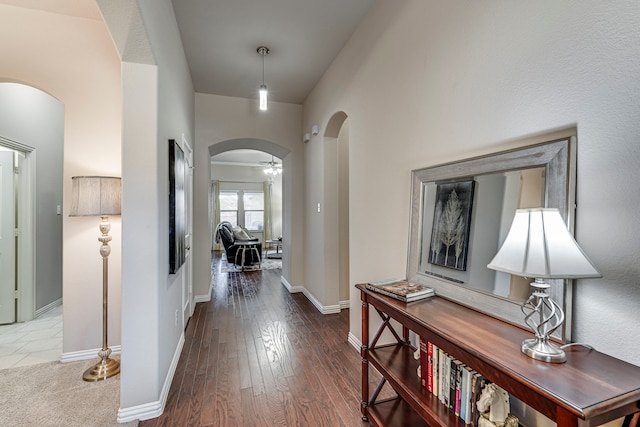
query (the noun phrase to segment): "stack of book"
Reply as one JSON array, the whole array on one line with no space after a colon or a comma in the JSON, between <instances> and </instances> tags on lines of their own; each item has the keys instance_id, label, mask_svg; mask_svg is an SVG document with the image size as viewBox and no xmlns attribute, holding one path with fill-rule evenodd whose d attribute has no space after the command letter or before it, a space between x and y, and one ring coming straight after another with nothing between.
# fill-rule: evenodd
<instances>
[{"instance_id":1,"label":"stack of book","mask_svg":"<svg viewBox=\"0 0 640 427\"><path fill-rule=\"evenodd\" d=\"M481 415L476 407L476 403L484 387L488 382L486 378L449 355L431 342L420 339L420 349L421 385L439 399L441 403L467 424L473 426L478 426L478 420Z\"/></svg>"},{"instance_id":2,"label":"stack of book","mask_svg":"<svg viewBox=\"0 0 640 427\"><path fill-rule=\"evenodd\" d=\"M392 280L365 284L365 287L370 290L389 296L404 302L411 302L423 299L435 295L435 293L433 289L427 286L405 280L397 280Z\"/></svg>"}]
</instances>

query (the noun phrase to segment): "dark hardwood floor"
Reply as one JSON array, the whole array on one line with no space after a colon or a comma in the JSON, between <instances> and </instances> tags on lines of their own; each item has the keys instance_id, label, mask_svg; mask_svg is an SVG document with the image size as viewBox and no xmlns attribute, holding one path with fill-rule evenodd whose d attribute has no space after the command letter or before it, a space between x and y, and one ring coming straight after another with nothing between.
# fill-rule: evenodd
<instances>
[{"instance_id":1,"label":"dark hardwood floor","mask_svg":"<svg viewBox=\"0 0 640 427\"><path fill-rule=\"evenodd\" d=\"M290 294L280 282L281 270L220 273L220 255L215 255L212 262L213 287L211 302L198 304L185 332L185 343L170 390L163 416L139 423L141 427L186 426L365 426L360 417L361 360L357 351L347 342L349 311L344 309L340 314L322 315L301 293Z\"/></svg>"}]
</instances>

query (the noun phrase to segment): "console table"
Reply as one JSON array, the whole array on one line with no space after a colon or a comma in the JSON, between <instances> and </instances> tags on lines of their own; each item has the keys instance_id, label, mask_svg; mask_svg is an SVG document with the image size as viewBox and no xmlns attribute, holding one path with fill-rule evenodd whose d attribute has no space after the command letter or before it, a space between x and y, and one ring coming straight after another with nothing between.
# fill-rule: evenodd
<instances>
[{"instance_id":1,"label":"console table","mask_svg":"<svg viewBox=\"0 0 640 427\"><path fill-rule=\"evenodd\" d=\"M409 342L409 330L431 342L542 414L554 421L561 427L592 427L640 411L640 367L580 346L566 348L567 362L560 364L548 363L535 360L521 353L520 346L523 339L531 337L530 332L438 296L407 304L386 296L367 290L363 284L358 284L362 302L362 393L361 410L363 419L377 426L418 426L465 427L464 422L442 405L438 399L421 387L416 372L419 362L413 358L414 349ZM398 394L398 398L385 401L376 401L377 393L369 394L369 373L370 365L376 369ZM381 315L382 323L371 341L369 335L370 305ZM385 328L395 335L397 342L390 345L378 345L377 341ZM400 323L402 330L400 334L393 330L391 319Z\"/></svg>"}]
</instances>

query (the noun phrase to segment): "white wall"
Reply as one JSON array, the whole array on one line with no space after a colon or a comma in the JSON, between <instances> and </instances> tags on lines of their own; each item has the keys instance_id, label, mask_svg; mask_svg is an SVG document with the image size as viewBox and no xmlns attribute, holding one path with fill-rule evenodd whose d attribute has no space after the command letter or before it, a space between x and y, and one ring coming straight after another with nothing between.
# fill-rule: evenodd
<instances>
[{"instance_id":1,"label":"white wall","mask_svg":"<svg viewBox=\"0 0 640 427\"><path fill-rule=\"evenodd\" d=\"M69 16L0 4L0 50L2 57L0 64L0 80L19 82L36 87L52 95L64 104L64 155L62 232L63 246L63 353L69 355L99 348L102 340L102 264L99 252L98 231L99 218L69 217L71 177L78 175L120 175L120 119L120 63L110 38L96 10L96 19ZM109 321L109 337L111 346L120 344L120 219L112 216L110 268Z\"/></svg>"},{"instance_id":2,"label":"white wall","mask_svg":"<svg viewBox=\"0 0 640 427\"><path fill-rule=\"evenodd\" d=\"M209 230L208 201L205 197L209 194L210 182L209 172L210 162L209 147L222 143L232 146L236 143L243 144L243 140L259 139L275 145L290 153L283 160L282 192L283 218L282 232L283 238L283 278L293 286L303 286L302 189L304 163L301 155L303 146L301 125L302 109L301 105L271 102L268 111L262 112L257 109L257 100L202 94L195 94L196 116L195 187L194 228L201 231L194 236L194 246L198 248L199 255L194 261L194 294L199 295L208 295L210 283L210 253L204 253L210 248L209 235L203 230ZM233 148L257 148L248 141L246 146L236 146Z\"/></svg>"},{"instance_id":3,"label":"white wall","mask_svg":"<svg viewBox=\"0 0 640 427\"><path fill-rule=\"evenodd\" d=\"M638 212L640 193L632 186L640 177L637 166L640 161L640 106L640 3L632 1L598 2L550 1L534 2L468 1L379 0L304 104L304 124L320 123L322 127L337 110L349 114L350 182L350 284L405 274L408 235L410 170L514 147L514 140L556 129L576 126L578 133L576 239L605 277L577 282L574 310L574 340L589 343L604 352L640 365L640 342L628 338L640 335L640 296L637 280L640 275L640 230ZM323 152L313 141L306 146L305 157L317 165L308 169L306 193L314 199L322 194ZM360 309L351 310L351 332L360 337ZM304 221L314 222L315 214L307 209ZM352 308L359 307L357 293L352 290Z\"/></svg>"},{"instance_id":4,"label":"white wall","mask_svg":"<svg viewBox=\"0 0 640 427\"><path fill-rule=\"evenodd\" d=\"M182 319L182 293L186 283L184 266L174 275L169 274L168 154L170 138L180 142L185 139L193 145L194 92L171 2L154 0L132 1L125 7L115 7L113 2L101 1L100 6L122 57L123 150L122 163L123 189L123 227L122 306L123 314L121 396L120 421L155 417L161 413L184 339Z\"/></svg>"}]
</instances>

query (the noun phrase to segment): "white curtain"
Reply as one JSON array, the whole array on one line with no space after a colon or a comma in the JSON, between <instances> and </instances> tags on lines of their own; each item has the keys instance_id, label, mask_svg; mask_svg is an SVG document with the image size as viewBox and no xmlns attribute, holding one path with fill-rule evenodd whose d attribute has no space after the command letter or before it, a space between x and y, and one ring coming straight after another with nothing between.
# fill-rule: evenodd
<instances>
[{"instance_id":1,"label":"white curtain","mask_svg":"<svg viewBox=\"0 0 640 427\"><path fill-rule=\"evenodd\" d=\"M272 182L269 180L263 182L264 206L264 217L263 221L264 225L263 229L264 231L264 241L271 240L273 235L272 224L272 205L271 207L272 199Z\"/></svg>"},{"instance_id":2,"label":"white curtain","mask_svg":"<svg viewBox=\"0 0 640 427\"><path fill-rule=\"evenodd\" d=\"M210 214L212 235L211 236L211 246L212 250L221 250L223 249L221 244L216 243L216 228L220 221L220 207L219 203L220 187L220 183L217 179L211 182L210 197Z\"/></svg>"}]
</instances>

